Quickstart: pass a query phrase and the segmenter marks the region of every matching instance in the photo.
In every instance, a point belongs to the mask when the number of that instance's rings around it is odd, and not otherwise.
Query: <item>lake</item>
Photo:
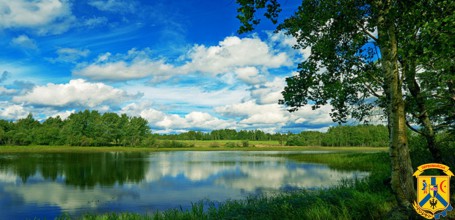
[[[250,195],[266,194],[270,195],[285,191],[301,189],[318,189],[335,185],[344,179],[363,178],[369,174],[365,172],[332,170],[326,165],[295,162],[286,158],[283,154],[312,153],[316,152],[246,152],[224,151],[205,152],[191,151],[136,153],[86,153],[0,154],[0,219],[21,219],[38,217],[52,219],[66,212],[75,216],[85,213],[127,212],[150,213],[171,208],[190,208],[192,203],[207,199],[216,203],[232,199],[243,199]]]

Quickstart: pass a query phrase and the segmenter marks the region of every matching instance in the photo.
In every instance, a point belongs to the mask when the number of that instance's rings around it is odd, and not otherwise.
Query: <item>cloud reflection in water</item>
[[[228,199],[241,199],[247,195],[262,192],[278,192],[286,189],[330,187],[337,184],[343,179],[361,178],[367,176],[366,172],[331,170],[328,166],[295,162],[268,152],[199,152],[183,151],[177,152],[139,153],[132,154],[120,153],[105,153],[72,155],[68,154],[32,155],[28,159],[25,155],[15,156],[0,156],[0,204],[12,208],[0,212],[0,219],[23,218],[53,218],[63,211],[75,214],[91,212],[129,211],[143,213],[171,208],[187,208],[194,202],[205,199],[222,202]]]

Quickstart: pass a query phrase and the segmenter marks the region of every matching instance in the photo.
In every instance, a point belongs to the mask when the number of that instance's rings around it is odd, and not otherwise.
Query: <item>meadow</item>
[[[191,151],[229,151],[233,150],[238,151],[325,151],[358,152],[372,152],[387,151],[388,147],[332,147],[310,146],[286,146],[282,145],[277,141],[250,141],[228,140],[184,140],[178,141],[158,140],[153,145],[137,147],[123,146],[101,146],[97,147],[83,146],[73,146],[59,145],[55,146],[41,145],[17,146],[5,145],[7,146],[0,146],[0,153],[19,153],[62,152],[143,152],[166,151],[180,151],[184,150]]]

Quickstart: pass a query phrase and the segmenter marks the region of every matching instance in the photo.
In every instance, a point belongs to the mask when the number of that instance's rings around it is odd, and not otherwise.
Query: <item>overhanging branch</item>
[[[408,127],[409,128],[413,131],[421,135],[425,135],[423,133],[411,126],[407,120],[406,119],[406,124]]]
[[[357,22],[357,23],[364,33],[366,34],[372,39],[376,42],[378,43],[379,41],[379,39],[372,34],[372,33],[365,29],[365,27],[359,22]]]

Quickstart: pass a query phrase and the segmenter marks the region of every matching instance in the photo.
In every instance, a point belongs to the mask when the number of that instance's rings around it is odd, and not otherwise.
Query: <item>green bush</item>
[[[287,140],[286,145],[289,146],[303,146],[305,145],[304,140],[305,139],[303,139],[298,135],[290,135]]]
[[[238,144],[234,142],[226,142],[225,145],[225,147],[230,148],[234,148],[238,147]]]
[[[220,145],[217,143],[212,143],[208,146],[211,148],[220,148]]]

